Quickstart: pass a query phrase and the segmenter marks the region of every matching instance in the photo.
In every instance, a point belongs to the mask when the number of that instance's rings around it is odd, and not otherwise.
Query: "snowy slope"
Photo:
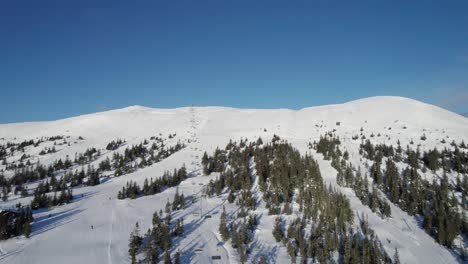
[[[83,152],[89,147],[105,148],[107,143],[118,138],[126,139],[128,145],[139,143],[145,139],[160,133],[164,135],[177,133],[172,142],[191,140],[187,147],[159,163],[124,176],[113,178],[99,186],[78,188],[73,191],[77,198],[73,203],[34,213],[33,234],[29,240],[22,237],[0,242],[0,263],[129,263],[128,251],[128,238],[137,220],[143,232],[150,227],[153,212],[164,208],[166,201],[174,196],[175,188],[171,188],[159,194],[131,200],[116,200],[117,193],[126,182],[131,179],[141,184],[145,178],[158,177],[166,170],[172,170],[185,164],[192,177],[180,184],[179,191],[187,195],[198,194],[209,180],[216,175],[202,176],[200,161],[204,150],[210,153],[217,147],[223,148],[230,139],[248,138],[253,140],[260,137],[267,141],[275,134],[289,141],[303,153],[309,151],[307,143],[317,139],[326,132],[334,129],[357,163],[359,141],[350,139],[363,128],[364,134],[382,134],[371,141],[395,145],[398,139],[404,147],[412,140],[423,149],[450,147],[451,140],[468,142],[468,119],[438,107],[401,97],[372,97],[342,104],[307,108],[296,111],[285,109],[272,110],[240,109],[220,107],[191,107],[172,109],[156,109],[136,106],[49,122],[37,122],[0,125],[0,144],[11,140],[16,142],[48,136],[63,135],[75,139],[81,136],[84,140],[59,148],[58,152],[43,156],[37,155],[41,148],[28,148],[27,153],[37,157],[43,165],[68,155],[72,157],[77,152]],[[343,188],[357,214],[364,212],[369,215],[370,227],[374,229],[390,255],[397,246],[403,263],[456,263],[457,259],[416,225],[416,220],[392,205],[393,218],[383,220],[364,207],[349,189]],[[227,206],[226,197],[222,196],[205,200],[176,213],[175,218],[184,217],[186,231],[183,238],[175,241],[175,248],[182,250],[184,263],[209,263],[211,255],[220,255],[223,263],[234,263],[239,260],[229,243],[222,244],[217,229],[223,205]],[[328,182],[335,183],[336,171],[320,155],[313,153],[320,163],[322,174]],[[270,230],[272,223],[265,222],[260,224],[257,236],[260,242],[273,241]],[[284,246],[271,244],[264,247],[276,248],[276,263],[290,263]],[[26,203],[28,198],[15,198],[5,202],[0,202],[0,207],[8,207],[20,202]],[[210,220],[193,214],[194,209],[214,215]],[[420,141],[421,134],[427,135],[427,140]],[[193,253],[195,249],[203,249],[201,254]],[[447,143],[440,143],[443,138]]]

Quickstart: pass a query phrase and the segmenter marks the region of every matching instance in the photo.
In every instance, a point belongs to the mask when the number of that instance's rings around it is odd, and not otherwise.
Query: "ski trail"
[[[114,221],[114,206],[112,206],[111,221],[110,229],[108,237],[108,249],[107,247],[108,262],[109,264],[113,264],[112,259],[111,253],[112,245],[112,237]]]
[[[8,253],[4,251],[1,245],[1,242],[0,245],[0,260],[1,258],[2,257]]]

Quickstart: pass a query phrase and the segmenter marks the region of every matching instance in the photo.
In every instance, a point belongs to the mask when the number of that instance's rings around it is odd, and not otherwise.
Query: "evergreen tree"
[[[142,238],[140,237],[139,230],[139,226],[138,222],[137,222],[134,229],[131,234],[130,236],[129,245],[129,251],[128,249],[129,254],[131,257],[132,264],[133,264],[137,263],[136,256],[136,255],[141,244]]]
[[[382,186],[383,182],[382,178],[382,174],[379,162],[376,162],[371,166],[370,171],[371,175],[374,180],[374,181],[378,186]]]
[[[169,250],[166,250],[164,256],[164,264],[172,264],[171,254],[170,254]]]
[[[283,240],[284,238],[284,236],[282,228],[282,222],[281,217],[276,217],[274,226],[273,231],[273,236],[274,236],[276,241],[279,242]]]
[[[181,255],[180,251],[177,251],[175,255],[175,257],[174,264],[181,264]]]
[[[26,222],[24,225],[23,230],[23,234],[24,234],[26,238],[29,238],[32,231],[32,227],[30,223],[31,222]]]
[[[229,230],[227,224],[227,215],[225,207],[223,205],[223,211],[221,215],[220,220],[219,231],[223,240],[223,241],[227,241],[229,238]]]
[[[376,212],[379,207],[379,200],[377,190],[374,186],[371,195],[370,202],[369,206],[373,212]]]
[[[204,152],[202,159],[203,172],[205,175],[209,175],[210,173],[209,166],[208,168],[209,164],[209,160],[208,156],[206,152]]]
[[[153,240],[150,240],[147,244],[145,250],[146,263],[149,264],[157,264],[159,261],[159,257],[157,245],[154,245]]]
[[[391,201],[395,203],[399,201],[400,195],[400,178],[397,167],[396,166],[394,162],[390,159],[389,159],[386,164],[386,176],[385,174],[386,182],[386,189],[390,194]]]
[[[393,264],[400,264],[398,249],[396,247],[395,250],[393,258]]]

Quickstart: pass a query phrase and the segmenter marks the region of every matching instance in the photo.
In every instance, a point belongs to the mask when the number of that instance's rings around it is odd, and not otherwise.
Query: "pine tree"
[[[28,220],[24,225],[23,228],[23,233],[27,239],[28,238],[29,238],[32,231],[32,228],[30,223],[29,222]]]
[[[209,175],[210,173],[209,166],[208,168],[209,163],[209,159],[207,154],[205,151],[202,158],[203,172],[205,175]]]
[[[284,204],[283,210],[283,214],[290,215],[292,212],[289,202],[286,201]]]
[[[228,201],[229,203],[233,203],[235,199],[235,195],[234,195],[233,191],[230,191],[229,195],[228,196]]]
[[[179,192],[179,190],[177,186],[176,191],[174,195],[172,206],[172,210],[175,211],[179,209],[179,205],[181,204],[181,201],[180,201],[182,197],[180,197]]]
[[[379,162],[375,162],[371,167],[370,169],[371,175],[374,180],[375,183],[380,187],[382,186],[383,182],[382,177],[382,173],[380,168],[380,164]]]
[[[166,214],[170,214],[171,212],[171,202],[170,204],[169,200],[168,198],[165,206],[165,212]]]
[[[134,229],[131,234],[130,236],[129,245],[129,251],[128,249],[129,254],[131,257],[132,264],[133,264],[137,263],[136,259],[136,255],[141,244],[142,238],[140,237],[139,230],[139,226],[138,222],[137,222]]]
[[[370,207],[373,212],[376,212],[379,206],[379,202],[377,190],[374,185],[371,195],[369,207],[370,205]]]
[[[291,258],[292,263],[296,263],[297,249],[297,247],[295,243],[293,242],[289,242],[287,246],[287,251],[289,255]]]
[[[175,255],[175,257],[174,264],[181,264],[181,255],[180,251],[177,251]]]
[[[400,264],[398,249],[396,247],[395,250],[393,258],[393,264]]]
[[[400,179],[399,175],[398,170],[394,162],[390,159],[387,161],[386,168],[386,189],[390,194],[391,201],[395,203],[399,200],[400,196]]]
[[[229,230],[227,224],[227,215],[225,207],[223,205],[223,211],[221,215],[220,220],[219,231],[223,240],[223,241],[227,241],[229,238]]]
[[[143,189],[144,196],[145,195],[150,195],[151,193],[149,183],[147,177],[144,182]]]
[[[388,217],[392,216],[391,215],[391,208],[389,204],[385,201],[381,201],[382,205],[381,204],[382,208],[381,209],[383,216]]]
[[[172,264],[172,261],[171,256],[169,250],[167,250],[165,251],[164,260],[164,264]]]
[[[281,217],[276,217],[273,232],[273,234],[275,238],[276,242],[279,242],[283,240],[284,236],[281,225],[282,225],[282,222]]]
[[[2,195],[2,201],[4,202],[8,200],[8,195],[6,186],[3,186]]]
[[[147,244],[145,250],[146,263],[149,264],[155,264],[159,262],[159,257],[158,250],[157,246],[153,244],[153,240],[150,240]]]

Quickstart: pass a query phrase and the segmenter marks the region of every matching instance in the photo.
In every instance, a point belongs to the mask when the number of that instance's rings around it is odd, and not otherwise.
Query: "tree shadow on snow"
[[[34,221],[32,225],[33,232],[32,233],[33,236],[38,235],[63,225],[67,224],[76,220],[77,219],[72,219],[73,216],[85,210],[82,209],[70,209],[61,212],[48,214],[44,214],[43,216],[35,217]]]
[[[75,202],[77,202],[86,198],[88,198],[97,193],[97,191],[87,191],[89,192],[85,192],[81,194],[74,194],[73,197],[72,203]]]
[[[192,234],[196,230],[206,221],[213,221],[213,218],[205,218],[205,216],[210,216],[216,214],[220,212],[220,208],[224,204],[220,204],[205,212],[199,218],[192,221],[188,223],[184,224],[184,232],[182,236],[174,239],[173,244],[173,251],[176,252],[180,245],[181,241]],[[200,234],[200,235],[191,241],[188,245],[183,248],[180,248],[182,254],[181,257],[182,263],[190,263],[192,259],[196,254],[195,250],[199,248],[203,248],[206,244],[199,240],[202,235],[204,234]],[[179,217],[183,217],[185,219],[187,215],[194,213],[192,211],[181,214]],[[225,243],[221,242],[216,245],[221,246]],[[213,224],[216,225],[215,230],[217,230],[217,224]]]

